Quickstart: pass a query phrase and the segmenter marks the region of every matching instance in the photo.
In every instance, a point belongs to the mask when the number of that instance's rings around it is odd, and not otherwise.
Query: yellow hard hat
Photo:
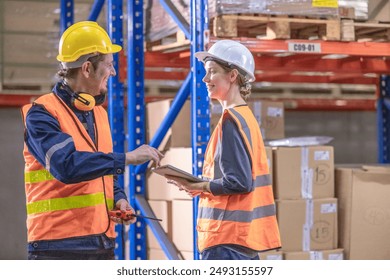
[[[94,53],[99,53],[106,54],[119,52],[122,48],[121,46],[112,43],[106,31],[95,22],[91,21],[83,21],[74,24],[67,28],[61,37],[59,44],[59,54],[56,59],[61,62],[76,62],[81,56]]]

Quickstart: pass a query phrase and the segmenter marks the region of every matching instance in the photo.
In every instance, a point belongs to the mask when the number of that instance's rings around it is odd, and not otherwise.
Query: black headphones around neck
[[[71,88],[66,83],[62,83],[62,87],[71,97],[71,104],[77,109],[81,111],[92,111],[95,106],[103,104],[105,100],[106,95],[100,95],[95,97],[88,93],[82,92],[73,92]]]

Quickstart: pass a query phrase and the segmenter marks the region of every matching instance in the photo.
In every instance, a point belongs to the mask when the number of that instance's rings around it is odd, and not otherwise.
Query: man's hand
[[[135,211],[125,199],[119,199],[121,200],[117,201],[115,209],[119,210],[123,213],[126,213],[126,211],[130,211],[133,213],[135,213]],[[133,217],[130,219],[129,220],[120,218],[121,217],[116,217],[110,216],[110,219],[116,223],[121,224],[127,225],[132,224],[136,222],[136,217]]]
[[[156,167],[160,166],[160,162],[164,155],[159,151],[155,148],[152,147],[148,145],[143,145],[130,152],[126,152],[126,165],[131,164],[136,165],[144,163],[151,160],[154,162],[155,167]]]

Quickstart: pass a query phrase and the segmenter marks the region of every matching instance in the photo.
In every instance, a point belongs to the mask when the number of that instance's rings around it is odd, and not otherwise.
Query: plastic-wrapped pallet
[[[256,0],[209,0],[209,17],[212,18],[218,15],[227,14],[251,14],[255,13],[275,15],[299,15],[315,17],[330,16],[338,16],[338,0],[266,0],[262,1]]]
[[[354,8],[355,18],[355,19],[362,20],[367,20],[368,18],[368,0],[339,0],[339,7]]]
[[[339,13],[337,0],[265,0],[261,1],[257,0],[208,0],[208,6],[209,18],[211,19],[219,15],[238,14],[252,14],[275,15],[294,15],[314,17],[337,17]],[[176,33],[179,29],[176,23],[160,4],[159,0],[150,0],[145,3],[145,7],[144,17],[151,20],[145,21],[145,41],[152,42],[165,38]],[[190,0],[171,0],[174,5],[182,16],[189,22],[190,10]],[[344,2],[351,2],[350,6],[355,2],[363,2],[368,0],[359,1],[355,0],[351,1],[344,0]]]
[[[244,14],[253,13],[257,13],[266,14],[266,6],[269,0],[260,1],[258,0],[208,0],[209,7],[208,8],[209,13],[209,17],[212,18],[219,15],[228,14],[237,14],[241,13]]]
[[[338,0],[266,0],[267,5],[266,6],[267,14],[282,15],[295,15],[315,17],[338,17]]]

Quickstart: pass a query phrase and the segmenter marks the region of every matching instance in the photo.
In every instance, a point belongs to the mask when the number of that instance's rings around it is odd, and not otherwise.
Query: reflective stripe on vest
[[[257,187],[261,187],[268,186],[272,184],[272,179],[270,175],[268,174],[264,174],[266,175],[261,175],[257,176],[255,180],[254,179],[252,185],[255,189]]]
[[[209,219],[223,221],[229,221],[249,223],[253,220],[271,216],[276,215],[276,209],[274,204],[268,205],[255,208],[251,211],[245,211],[237,210],[231,211],[224,209],[210,208],[202,207],[199,209],[198,218],[201,219]]]
[[[45,160],[46,166],[44,167],[48,170],[50,170],[50,163],[52,155],[57,151],[63,148],[68,144],[74,141],[73,140],[72,138],[69,138],[64,141],[55,145],[52,146],[47,152],[45,156]]]
[[[86,195],[69,197],[63,198],[56,198],[38,201],[27,204],[27,215],[62,210],[67,210],[86,207],[95,206],[99,204],[105,204],[105,198],[104,193],[97,193],[91,194]],[[114,202],[112,199],[107,199],[107,203],[110,209],[112,209]]]
[[[51,173],[45,169],[42,170],[28,171],[25,172],[25,183],[28,184],[36,183],[40,182],[49,181],[54,179],[53,175],[49,174]]]
[[[51,173],[45,169],[41,169],[43,170],[27,171],[25,173],[25,183],[28,184],[38,183],[40,182],[49,181],[55,179]],[[113,177],[113,175],[105,175],[108,177]]]

